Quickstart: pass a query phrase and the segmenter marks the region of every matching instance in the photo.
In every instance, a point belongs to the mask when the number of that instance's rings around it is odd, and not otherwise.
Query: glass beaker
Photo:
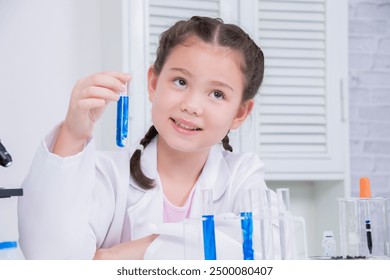
[[[305,220],[301,217],[293,216],[290,210],[290,196],[288,188],[279,188],[276,190],[278,203],[279,223],[280,251],[282,260],[301,259],[308,259],[307,246],[306,225]]]
[[[340,254],[343,256],[350,256],[354,257],[359,256],[384,256],[389,254],[388,250],[389,244],[389,237],[387,232],[386,203],[386,199],[379,197],[377,198],[339,198],[340,238]]]

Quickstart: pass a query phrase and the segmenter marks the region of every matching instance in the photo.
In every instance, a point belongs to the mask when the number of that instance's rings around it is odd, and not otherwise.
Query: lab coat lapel
[[[203,209],[202,190],[208,189],[212,189],[213,194],[214,210],[218,213],[218,202],[222,197],[226,191],[227,187],[228,187],[231,176],[229,167],[223,155],[222,149],[219,145],[215,145],[215,146],[211,148],[205,165],[200,176],[195,190],[190,214],[190,218],[199,218],[203,213]]]
[[[141,162],[144,174],[151,178],[156,179],[156,187],[151,190],[144,191],[130,176],[129,206],[127,210],[130,222],[131,234],[131,239],[139,238],[151,234],[150,224],[158,224],[163,223],[163,195],[157,171],[157,136],[145,149],[141,158]],[[202,190],[207,189],[212,189],[213,193],[213,199],[216,212],[218,212],[218,202],[226,192],[231,176],[229,167],[223,155],[223,152],[219,144],[211,148],[206,162],[201,174],[196,184],[190,214],[190,218],[199,218],[202,214]]]
[[[143,190],[130,175],[130,190],[128,200],[129,202],[127,211],[130,223],[131,240],[140,238],[151,234],[150,224],[159,224],[163,222],[163,196],[157,171],[157,147],[156,143],[157,137],[155,137],[145,149],[141,157],[141,164],[144,174],[149,177],[156,180],[156,187],[150,190]]]

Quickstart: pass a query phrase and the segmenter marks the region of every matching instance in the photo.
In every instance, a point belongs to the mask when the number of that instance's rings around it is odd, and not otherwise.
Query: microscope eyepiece
[[[10,154],[8,152],[0,140],[0,165],[4,167],[8,167],[12,165],[12,158]]]

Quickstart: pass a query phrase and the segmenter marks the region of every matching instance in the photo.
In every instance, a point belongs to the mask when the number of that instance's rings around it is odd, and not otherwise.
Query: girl
[[[262,82],[264,66],[263,53],[247,34],[237,26],[223,23],[222,20],[196,16],[186,21],[179,21],[161,35],[156,61],[148,70],[148,85],[149,99],[152,103],[152,116],[153,124],[136,149],[129,152],[96,153],[92,133],[94,124],[102,114],[108,102],[119,100],[118,92],[123,90],[132,77],[123,73],[99,73],[78,81],[73,90],[66,119],[41,143],[29,173],[23,184],[25,195],[18,201],[20,244],[26,258],[61,259],[135,259],[165,257],[158,255],[163,245],[173,241],[162,235],[157,235],[151,224],[175,223],[187,218],[199,218],[202,214],[201,190],[212,188],[215,213],[239,213],[239,195],[250,186],[265,189],[263,165],[255,154],[234,154],[229,143],[228,132],[239,127],[251,112],[254,102],[254,97]]]

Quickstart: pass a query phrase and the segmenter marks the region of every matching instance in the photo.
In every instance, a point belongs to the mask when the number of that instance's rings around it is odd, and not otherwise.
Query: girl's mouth
[[[201,128],[187,124],[181,122],[172,118],[170,119],[179,127],[186,130],[194,131],[198,131],[202,130]]]

